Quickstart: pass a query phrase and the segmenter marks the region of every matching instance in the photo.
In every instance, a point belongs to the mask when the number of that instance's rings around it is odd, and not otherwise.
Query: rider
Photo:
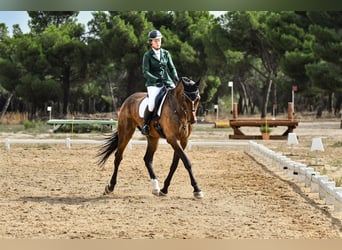
[[[149,135],[150,130],[149,125],[152,118],[153,111],[155,106],[155,99],[158,94],[164,85],[169,88],[174,88],[175,84],[168,72],[169,71],[175,81],[178,82],[179,80],[176,69],[173,63],[170,53],[166,50],[161,48],[161,43],[162,35],[159,30],[153,30],[149,32],[148,37],[149,44],[151,45],[151,49],[146,52],[143,57],[143,62],[142,66],[143,74],[147,81],[145,85],[147,87],[148,97],[148,105],[144,113],[144,118],[143,125],[141,131],[143,135]]]

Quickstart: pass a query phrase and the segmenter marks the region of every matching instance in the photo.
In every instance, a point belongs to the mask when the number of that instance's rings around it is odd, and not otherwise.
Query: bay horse
[[[180,159],[181,159],[190,177],[191,184],[193,188],[193,194],[195,198],[203,198],[203,194],[199,187],[192,171],[192,166],[190,161],[184,151],[187,145],[189,137],[193,128],[193,125],[196,121],[196,113],[200,99],[199,89],[200,81],[195,82],[186,77],[181,77],[176,87],[167,91],[164,103],[158,120],[153,119],[150,123],[150,133],[147,137],[147,146],[144,158],[144,162],[149,174],[153,186],[152,193],[157,196],[166,196],[172,177],[176,170]],[[98,164],[102,167],[112,153],[115,152],[114,167],[114,171],[109,183],[105,188],[104,195],[110,194],[114,189],[117,182],[117,176],[120,163],[123,158],[123,153],[133,134],[137,128],[141,129],[143,121],[139,114],[139,107],[143,100],[147,97],[147,93],[143,92],[139,92],[131,95],[122,104],[118,117],[118,123],[116,131],[109,137],[100,149],[97,155],[100,159]],[[154,172],[152,164],[154,153],[156,152],[160,138],[164,138],[170,144],[174,151],[172,163],[168,174],[164,182],[164,187],[160,190],[157,178]]]

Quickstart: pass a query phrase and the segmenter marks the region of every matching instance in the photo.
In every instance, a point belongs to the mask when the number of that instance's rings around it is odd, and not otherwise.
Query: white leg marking
[[[157,179],[151,179],[153,185],[152,194],[157,195],[155,196],[159,196],[160,190],[159,184]]]

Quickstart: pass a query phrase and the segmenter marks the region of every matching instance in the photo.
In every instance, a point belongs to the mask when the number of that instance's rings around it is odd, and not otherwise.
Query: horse
[[[152,194],[158,196],[167,196],[168,190],[172,177],[176,170],[180,159],[181,159],[189,175],[193,191],[193,196],[199,199],[204,197],[203,193],[200,189],[194,176],[192,169],[192,165],[184,150],[188,144],[188,140],[194,125],[197,121],[196,114],[200,99],[199,89],[200,81],[195,82],[187,77],[181,77],[178,82],[175,88],[166,90],[166,94],[163,105],[161,108],[161,113],[158,119],[152,119],[150,123],[150,133],[147,137],[147,148],[143,159],[153,186]],[[109,183],[105,187],[104,196],[112,193],[117,182],[117,176],[120,163],[123,158],[123,153],[137,127],[140,131],[144,120],[139,113],[139,105],[148,97],[146,92],[137,92],[126,98],[121,107],[118,117],[118,124],[116,129],[111,136],[107,138],[105,142],[99,150],[97,157],[100,157],[99,166],[103,166],[112,153],[115,152],[114,167],[114,171]],[[154,153],[156,152],[160,138],[165,138],[168,144],[170,144],[174,151],[173,156],[172,163],[162,189],[160,189],[159,184],[152,165]]]

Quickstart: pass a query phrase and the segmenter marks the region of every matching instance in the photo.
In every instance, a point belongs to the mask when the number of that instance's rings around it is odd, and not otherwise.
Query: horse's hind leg
[[[169,173],[164,182],[164,186],[163,187],[160,191],[160,195],[162,196],[166,196],[168,192],[168,187],[170,186],[171,180],[178,166],[180,157],[175,153],[174,153],[172,162]]]
[[[152,166],[153,161],[153,157],[156,150],[157,150],[159,140],[160,139],[149,136],[148,139],[148,143],[146,151],[144,158],[145,165],[147,169],[151,180],[153,185],[152,192],[154,195],[159,196],[160,194],[160,189],[158,181],[153,169],[153,164]]]
[[[114,167],[114,171],[110,181],[108,185],[106,185],[104,194],[107,194],[112,193],[117,182],[117,176],[119,168],[119,166],[121,162],[123,157],[123,153],[125,149],[135,130],[135,127],[128,127],[130,128],[121,129],[117,128],[119,129],[118,138],[118,147],[115,153]]]
[[[109,194],[114,191],[114,188],[117,182],[117,175],[120,163],[122,159],[122,157],[123,151],[119,151],[119,148],[118,150],[115,154],[114,167],[114,171],[110,181],[109,184],[106,185],[104,195]]]

